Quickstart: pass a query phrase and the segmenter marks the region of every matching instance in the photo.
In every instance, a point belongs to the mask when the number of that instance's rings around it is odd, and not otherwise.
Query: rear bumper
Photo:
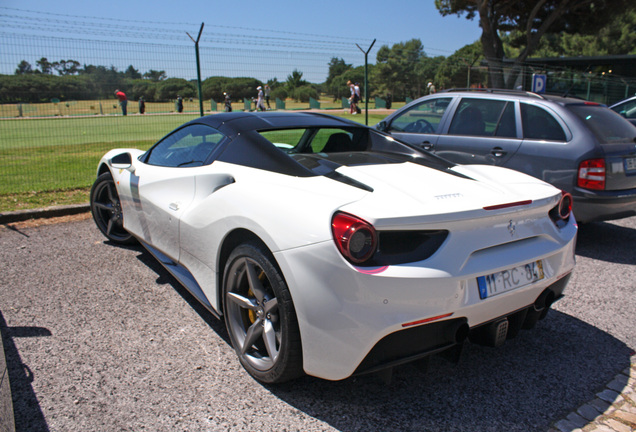
[[[521,329],[531,329],[537,321],[545,317],[552,303],[563,296],[563,292],[572,274],[568,274],[545,289],[533,304],[521,309],[495,318],[470,329],[465,317],[450,319],[394,332],[381,339],[363,360],[355,371],[355,375],[370,373],[416,360],[447,351],[456,346],[460,345],[468,338],[472,342],[484,345],[497,346],[506,339],[513,339]],[[505,323],[505,331],[502,341],[498,339],[497,329],[501,329],[501,323]]]
[[[546,290],[552,290],[552,299],[560,296],[573,269],[576,226],[572,220],[568,225],[553,236],[545,234],[500,244],[491,248],[475,250],[472,246],[483,243],[483,237],[498,236],[495,232],[473,231],[475,238],[459,233],[451,236],[437,254],[423,262],[388,267],[375,272],[363,271],[344,262],[332,242],[325,242],[274,254],[291,292],[298,319],[302,340],[304,370],[310,375],[331,380],[345,379],[355,373],[365,373],[446,350],[461,342],[463,335],[502,317],[507,317],[526,309],[529,316],[533,306]],[[484,299],[480,298],[477,277],[528,263],[542,258],[546,274],[545,279],[509,292]],[[497,229],[504,236],[511,237],[505,225]],[[526,227],[518,226],[517,231],[526,231]],[[528,232],[538,227],[528,226]],[[548,232],[547,226],[540,231]]]
[[[621,191],[599,191],[593,193],[589,191],[577,188],[574,192],[573,196],[574,200],[573,211],[578,222],[587,222],[622,219],[627,217],[636,216],[636,189]]]

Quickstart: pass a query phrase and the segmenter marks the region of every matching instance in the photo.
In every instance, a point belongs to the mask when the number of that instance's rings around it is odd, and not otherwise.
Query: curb
[[[49,218],[72,215],[83,213],[90,211],[90,204],[74,204],[76,205],[56,206],[39,209],[33,209],[13,211],[0,213],[0,224],[4,224],[23,221],[31,219],[45,218]]]
[[[603,390],[596,394],[596,398],[586,403],[560,420],[554,423],[549,432],[628,432],[636,430],[636,357],[632,357],[630,367],[626,368],[613,379]]]
[[[4,343],[2,338],[2,334],[0,334],[0,430],[4,432],[15,432],[15,424],[14,411],[10,384],[4,349]]]

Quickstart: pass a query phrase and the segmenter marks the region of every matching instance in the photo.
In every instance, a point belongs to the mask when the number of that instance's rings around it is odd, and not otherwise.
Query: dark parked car
[[[603,105],[573,98],[509,90],[474,90],[451,90],[420,98],[398,110],[375,127],[380,130],[456,163],[500,165],[532,175],[572,194],[574,198],[574,214],[580,222],[617,219],[636,215],[636,128],[623,118]]]
[[[636,126],[636,96],[632,96],[613,105],[609,107],[609,108],[618,113],[624,117],[630,122]]]

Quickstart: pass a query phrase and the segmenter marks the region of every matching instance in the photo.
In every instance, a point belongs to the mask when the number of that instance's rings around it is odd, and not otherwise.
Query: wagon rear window
[[[635,138],[634,126],[617,114],[609,109],[599,105],[587,105],[581,104],[579,105],[569,105],[568,108],[582,120],[597,138],[601,144],[606,143],[629,142]]]

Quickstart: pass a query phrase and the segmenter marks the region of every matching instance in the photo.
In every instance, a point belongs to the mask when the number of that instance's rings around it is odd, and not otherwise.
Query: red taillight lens
[[[355,216],[345,213],[338,212],[334,216],[332,222],[332,231],[335,243],[342,255],[354,264],[360,264],[371,258],[375,252],[377,243],[377,239],[375,230],[371,224]]]
[[[578,176],[577,185],[583,188],[597,190],[601,190],[605,189],[605,180],[606,176],[605,161],[604,159],[590,159],[580,163],[578,171]]]

